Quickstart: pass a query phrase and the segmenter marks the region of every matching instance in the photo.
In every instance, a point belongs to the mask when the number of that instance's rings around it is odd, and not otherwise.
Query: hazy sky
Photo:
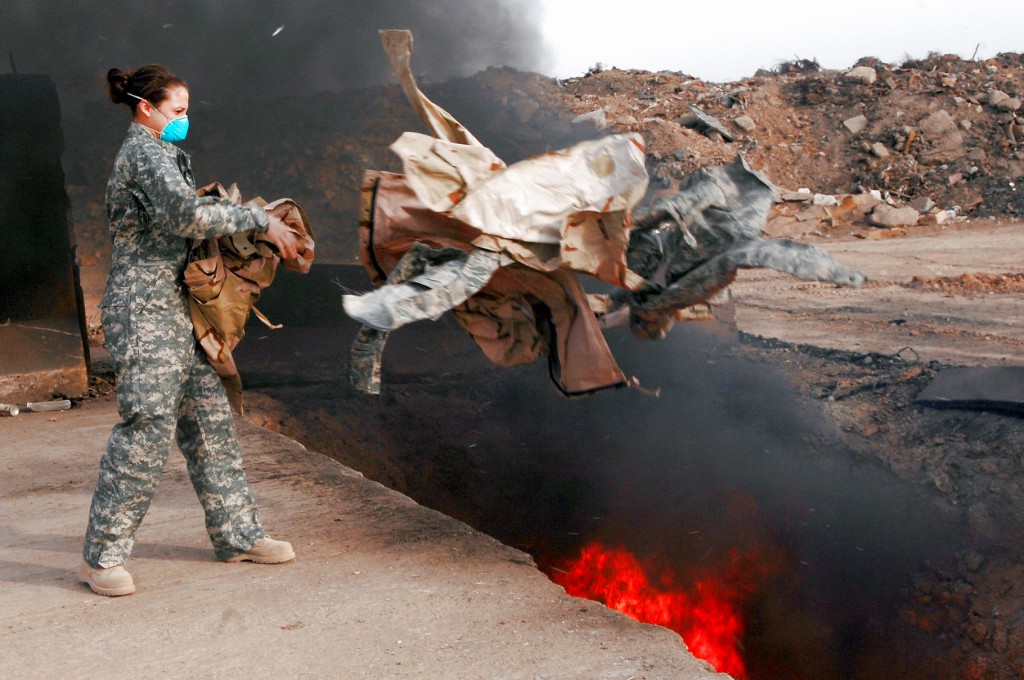
[[[598,62],[609,67],[680,71],[710,81],[732,81],[753,75],[758,68],[768,68],[794,58],[815,59],[826,69],[848,68],[862,56],[875,56],[889,63],[901,63],[907,55],[920,59],[932,51],[971,57],[977,47],[977,58],[988,58],[1000,52],[1024,52],[1024,3],[1019,0],[850,0],[835,3],[807,0],[719,0],[713,3],[690,0],[540,0],[544,10],[543,29],[551,50],[550,65],[543,71],[557,77],[581,75]]]

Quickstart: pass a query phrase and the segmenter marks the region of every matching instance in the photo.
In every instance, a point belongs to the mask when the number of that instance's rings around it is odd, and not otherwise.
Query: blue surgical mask
[[[168,119],[156,106],[149,102],[155,111],[161,115],[167,122],[160,135],[160,140],[172,143],[176,143],[185,140],[189,127],[189,123],[187,115],[174,119]],[[130,93],[125,93],[130,96],[143,101],[148,101],[141,97]]]

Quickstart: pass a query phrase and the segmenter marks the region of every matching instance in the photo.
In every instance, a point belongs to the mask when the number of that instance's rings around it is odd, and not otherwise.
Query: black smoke
[[[335,0],[228,0],[213,2],[206,0],[113,0],[101,3],[84,3],[73,0],[21,0],[0,6],[0,48],[20,73],[48,74],[55,81],[65,108],[105,97],[105,72],[112,67],[127,69],[146,63],[163,63],[188,82],[194,98],[217,104],[240,100],[268,100],[286,96],[351,89],[382,82],[388,77],[388,66],[380,47],[377,31],[384,28],[411,28],[416,40],[413,64],[418,76],[425,81],[468,75],[490,66],[510,66],[524,70],[536,69],[546,59],[540,29],[540,0],[360,0],[342,3]]]

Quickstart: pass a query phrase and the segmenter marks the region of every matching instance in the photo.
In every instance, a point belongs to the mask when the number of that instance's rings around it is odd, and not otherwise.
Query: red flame
[[[664,572],[652,581],[636,557],[625,549],[608,549],[592,541],[583,548],[579,558],[568,563],[564,570],[554,570],[550,577],[571,595],[596,600],[639,621],[663,626],[678,632],[694,655],[707,661],[719,672],[727,673],[738,680],[746,679],[746,671],[739,647],[744,628],[739,608],[744,599],[754,592],[763,578],[773,567],[757,552],[746,555],[731,550],[729,565],[721,574],[697,580],[688,590],[679,587],[672,573]]]

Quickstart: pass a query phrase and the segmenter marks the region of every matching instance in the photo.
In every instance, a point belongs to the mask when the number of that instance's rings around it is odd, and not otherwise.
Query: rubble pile
[[[847,71],[822,71],[812,62],[764,73],[736,83],[712,84],[674,72],[598,70],[562,82],[566,104],[584,120],[623,130],[642,131],[647,141],[652,175],[661,187],[669,190],[687,173],[710,164],[720,164],[739,152],[784,190],[785,202],[778,207],[767,231],[777,235],[797,236],[852,225],[868,238],[902,235],[905,228],[971,216],[1012,216],[1024,213],[1024,201],[1018,191],[1024,174],[1024,154],[1020,96],[1024,75],[1021,55],[1005,54],[986,61],[972,61],[949,55],[893,66],[868,57]]]
[[[786,68],[731,84],[713,84],[674,73],[607,70],[560,82],[561,99],[578,124],[590,121],[621,131],[642,131],[648,144],[652,175],[666,189],[697,168],[726,163],[739,152],[784,190],[808,189],[811,196],[834,196],[841,205],[843,195],[879,192],[885,204],[899,208],[913,207],[920,215],[938,215],[951,210],[962,215],[993,216],[1017,215],[1024,211],[1024,202],[1017,190],[1024,176],[1024,136],[1018,96],[1024,83],[1024,62],[1020,55],[1006,54],[984,62],[964,60],[954,56],[938,56],[896,67],[868,57],[846,72]],[[913,226],[906,214],[902,220],[875,216],[876,227]],[[852,221],[846,211],[828,211],[834,222]],[[872,212],[878,203],[858,204],[857,218]],[[539,98],[536,88],[522,88],[530,96]]]

